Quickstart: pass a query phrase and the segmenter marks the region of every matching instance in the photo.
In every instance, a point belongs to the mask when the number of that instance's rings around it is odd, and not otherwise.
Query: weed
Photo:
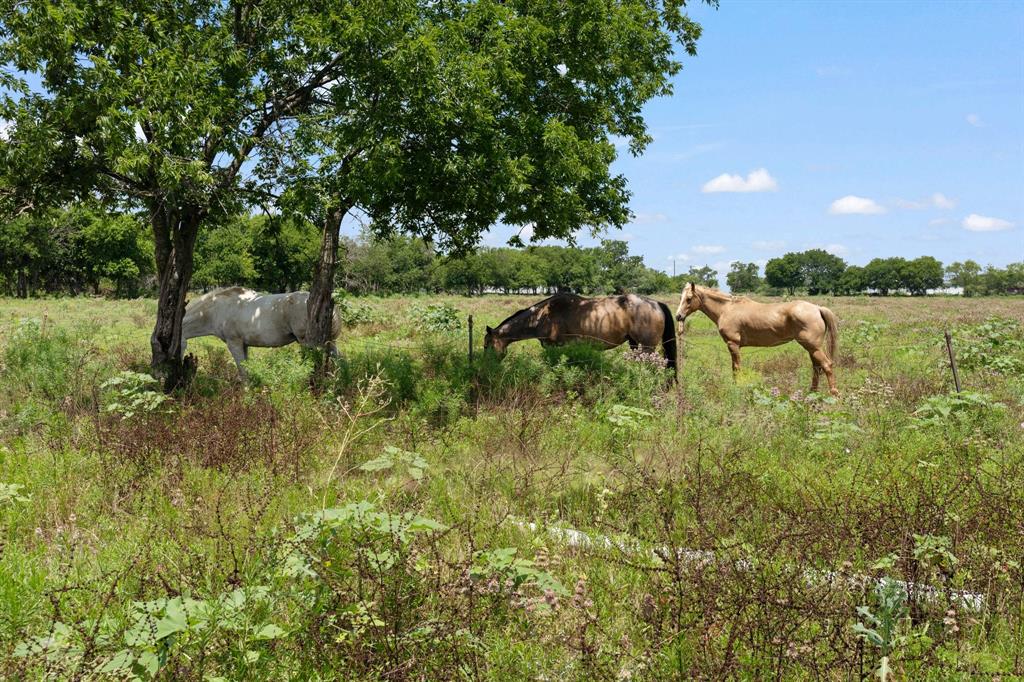
[[[436,333],[452,333],[462,328],[462,316],[459,310],[449,303],[427,304],[426,305],[417,303],[409,308],[408,315],[414,327],[421,332]]]

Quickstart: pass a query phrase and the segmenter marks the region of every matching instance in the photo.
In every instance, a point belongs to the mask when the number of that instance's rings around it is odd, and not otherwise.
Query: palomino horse
[[[700,310],[715,323],[732,356],[733,372],[738,372],[740,365],[740,348],[744,346],[774,346],[795,340],[809,352],[812,363],[813,371],[811,390],[817,390],[820,372],[825,372],[832,395],[838,396],[833,370],[837,339],[837,321],[833,312],[827,308],[801,300],[782,303],[764,304],[742,297],[734,297],[714,289],[696,285],[691,282],[684,288],[675,319],[681,322],[692,313]],[[823,351],[828,337],[828,352]]]
[[[628,342],[631,348],[641,347],[648,352],[654,351],[660,341],[668,368],[676,369],[676,340],[674,324],[669,308],[663,303],[635,295],[625,295],[597,298],[586,298],[571,294],[556,294],[510,316],[495,328],[487,327],[484,345],[503,355],[510,343],[528,339],[538,339],[544,346],[591,341],[606,350]]]
[[[247,378],[242,362],[248,360],[248,347],[279,347],[297,341],[304,346],[309,346],[306,339],[308,323],[307,306],[308,292],[296,292],[281,294],[263,294],[241,287],[216,289],[187,304],[183,322],[182,341],[182,356],[184,356],[188,339],[209,335],[216,336],[226,343],[242,379]],[[335,310],[330,339],[336,339],[341,329],[340,318]],[[338,354],[334,344],[330,343],[327,348],[333,354]]]

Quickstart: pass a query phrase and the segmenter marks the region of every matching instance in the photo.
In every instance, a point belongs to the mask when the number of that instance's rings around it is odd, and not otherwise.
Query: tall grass
[[[1019,378],[1001,369],[1024,358],[1014,335],[1024,313],[1010,305],[993,320],[940,301],[830,302],[843,321],[839,375],[842,400],[806,393],[811,369],[802,349],[788,347],[745,353],[745,374],[733,382],[727,352],[705,319],[692,320],[683,335],[680,381],[645,354],[517,344],[502,361],[478,347],[470,363],[462,333],[416,325],[410,300],[362,301],[375,315],[354,316],[339,343],[343,354],[326,394],[316,399],[307,392],[309,363],[297,348],[254,351],[245,388],[218,341],[198,341],[200,371],[195,388],[149,409],[107,411],[118,372],[146,367],[145,302],[63,301],[44,318],[20,301],[0,304],[0,677],[147,679],[849,679],[887,670],[902,680],[1024,676],[1024,401]],[[472,313],[479,324],[495,322],[522,305],[517,299],[445,299],[444,319]],[[952,395],[940,340],[946,326],[971,357],[962,367],[968,394]]]

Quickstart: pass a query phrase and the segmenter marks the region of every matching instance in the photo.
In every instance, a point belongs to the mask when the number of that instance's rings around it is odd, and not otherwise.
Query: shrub
[[[449,303],[428,304],[424,305],[418,303],[411,306],[408,313],[414,327],[420,332],[437,333],[452,333],[462,328],[462,315],[458,309]]]
[[[344,326],[350,327],[362,324],[367,324],[381,321],[374,309],[369,305],[352,299],[342,290],[335,290],[334,295],[334,307]]]
[[[992,318],[979,325],[964,328],[961,334],[957,335],[954,346],[959,364],[962,368],[969,370],[984,369],[1001,375],[1011,375],[1024,373],[1024,330],[1016,320],[996,318]]]
[[[105,411],[121,415],[122,419],[129,419],[140,413],[150,413],[158,411],[160,406],[168,400],[168,396],[154,389],[159,389],[159,381],[150,375],[131,371],[123,371],[101,384],[101,389],[105,390],[104,403]]]
[[[80,399],[85,392],[85,378],[82,374],[91,350],[76,340],[63,328],[44,329],[40,320],[33,318],[19,320],[11,334],[3,354],[3,366],[0,370],[0,376],[13,395],[34,396],[50,401],[70,399]]]

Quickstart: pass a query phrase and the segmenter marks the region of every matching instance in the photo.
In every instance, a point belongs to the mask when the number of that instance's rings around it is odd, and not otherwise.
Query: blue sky
[[[723,0],[718,10],[693,4],[690,12],[704,27],[697,58],[686,58],[672,97],[650,102],[645,112],[654,140],[641,158],[631,158],[625,148],[615,167],[629,179],[635,223],[608,237],[629,239],[632,252],[643,255],[648,265],[671,272],[673,256],[680,271],[707,262],[724,274],[730,260],[763,261],[787,251],[823,247],[858,265],[876,257],[934,255],[945,263],[969,258],[998,266],[1024,259],[1024,2],[747,2]]]

